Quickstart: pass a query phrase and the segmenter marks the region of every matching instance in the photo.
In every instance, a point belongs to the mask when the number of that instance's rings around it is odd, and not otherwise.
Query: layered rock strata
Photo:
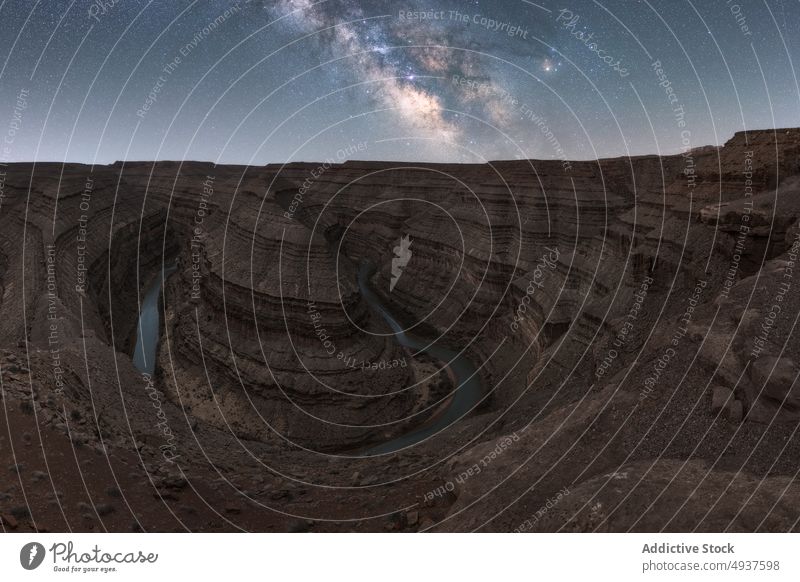
[[[20,528],[174,529],[451,530],[796,530],[795,488],[800,400],[796,386],[797,338],[796,262],[800,243],[800,131],[793,129],[737,134],[723,146],[667,155],[569,163],[529,160],[460,165],[353,162],[322,168],[314,163],[245,167],[192,163],[129,163],[103,167],[51,164],[10,165],[0,212],[0,361],[10,460],[29,450],[30,466],[4,493],[0,514],[12,516]],[[377,267],[370,283],[410,332],[465,352],[478,368],[486,396],[473,412],[438,436],[401,453],[371,459],[358,456],[364,449],[431,421],[452,392],[446,368],[400,348],[358,290],[358,270],[365,261]],[[164,285],[157,373],[144,377],[131,363],[140,303],[161,269],[174,263],[179,269]],[[75,472],[73,461],[97,477],[83,488],[59,492],[58,479]],[[94,500],[116,486],[126,496],[112,498],[113,512],[94,513]],[[28,494],[38,504],[27,516],[20,506]],[[42,455],[32,453],[34,437],[48,441]],[[153,511],[142,488],[169,511]],[[402,239],[410,240],[410,255],[397,256]]]

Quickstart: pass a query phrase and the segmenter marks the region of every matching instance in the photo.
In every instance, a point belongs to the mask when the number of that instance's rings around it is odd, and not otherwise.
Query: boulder
[[[717,386],[713,388],[712,395],[711,409],[712,413],[718,413],[723,409],[727,407],[729,403],[733,398],[733,391],[727,387]]]
[[[794,360],[788,357],[778,358],[770,356],[762,356],[753,362],[750,369],[754,387],[755,393],[759,395],[759,399],[765,399],[785,409],[797,410],[800,406],[800,383],[795,382],[798,370]]]
[[[729,421],[733,423],[738,423],[742,422],[744,410],[742,401],[738,400],[731,400],[727,408],[727,416]]]

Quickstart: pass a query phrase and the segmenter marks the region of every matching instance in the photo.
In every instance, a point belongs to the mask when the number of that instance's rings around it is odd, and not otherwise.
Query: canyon
[[[4,413],[0,422],[0,454],[8,477],[0,488],[0,516],[4,529],[50,531],[792,531],[800,530],[798,340],[800,221],[800,128],[739,132],[721,146],[696,148],[679,154],[579,161],[519,160],[466,165],[359,161],[238,166],[196,162],[120,162],[108,166],[50,163],[10,164],[0,205],[0,371]],[[465,415],[412,446],[386,452],[380,446],[437,422],[452,404],[461,383],[443,353],[458,354],[473,365],[482,392]],[[154,367],[144,372],[134,364],[140,308],[155,283],[161,318]],[[443,348],[439,357],[402,343],[359,286],[359,270],[372,264],[368,283],[407,333]],[[392,264],[405,249],[400,271]]]

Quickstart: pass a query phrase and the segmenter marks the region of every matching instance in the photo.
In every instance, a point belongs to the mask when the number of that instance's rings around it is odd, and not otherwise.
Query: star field
[[[554,2],[446,0],[431,2],[314,0],[154,2],[123,0],[12,2],[0,2],[0,31],[4,40],[0,58],[0,125],[11,119],[18,92],[30,91],[22,127],[7,150],[8,161],[47,160],[105,163],[123,159],[185,159],[254,164],[330,158],[349,144],[367,142],[357,158],[459,162],[522,158],[588,158],[682,151],[687,143],[653,64],[659,62],[684,110],[692,147],[725,142],[735,131],[800,125],[800,91],[794,64],[800,61],[800,40],[793,32],[800,20],[800,3],[774,0],[744,3],[638,0]]]

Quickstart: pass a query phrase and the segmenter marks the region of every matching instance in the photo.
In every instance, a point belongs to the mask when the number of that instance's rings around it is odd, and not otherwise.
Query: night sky
[[[4,0],[0,5],[0,129],[3,161],[64,161],[105,164],[120,160],[184,159],[246,164],[354,159],[467,162],[521,158],[581,159],[650,153],[675,153],[687,147],[724,143],[735,131],[800,125],[800,34],[800,3],[796,0],[677,0],[547,1],[504,0],[346,1],[279,0],[271,1]]]

